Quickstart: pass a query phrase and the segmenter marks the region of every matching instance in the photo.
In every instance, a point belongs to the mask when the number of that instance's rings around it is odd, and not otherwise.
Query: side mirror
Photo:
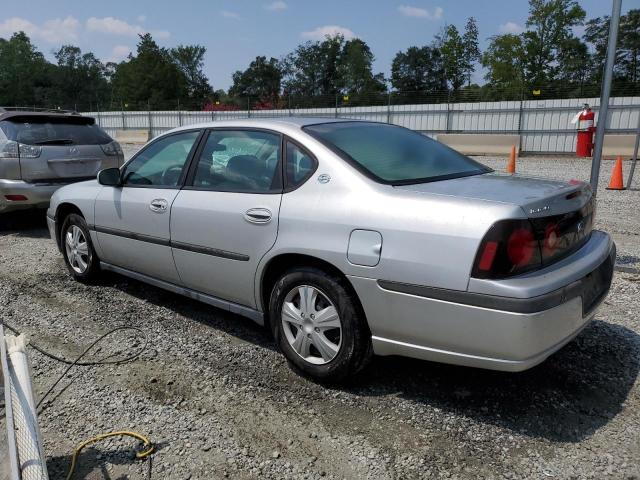
[[[121,173],[119,168],[107,168],[99,172],[97,178],[99,184],[106,186],[112,186],[117,187],[122,184],[121,179]]]

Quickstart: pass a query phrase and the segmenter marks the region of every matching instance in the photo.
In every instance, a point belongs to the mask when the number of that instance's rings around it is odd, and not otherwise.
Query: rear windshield
[[[23,118],[19,120],[5,120],[0,123],[0,127],[8,139],[29,145],[102,145],[110,143],[112,139],[98,126],[94,124],[81,124],[69,122],[62,119],[36,118]]]
[[[379,123],[359,122],[336,122],[306,126],[304,130],[322,142],[368,176],[379,182],[396,185],[427,182],[485,173],[491,169],[422,134],[397,126]]]

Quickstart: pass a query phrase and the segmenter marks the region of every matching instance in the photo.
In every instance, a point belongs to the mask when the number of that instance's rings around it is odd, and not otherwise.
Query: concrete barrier
[[[626,159],[632,157],[635,143],[635,135],[631,134],[621,134],[617,135],[613,134],[607,134],[604,138],[602,153],[603,157],[615,158],[619,155]]]
[[[122,144],[144,144],[148,142],[149,138],[149,131],[145,129],[132,129],[128,130],[116,130],[115,136],[115,140]]]
[[[518,152],[520,148],[520,136],[509,134],[437,134],[437,140],[464,154],[471,155],[510,155],[512,145],[516,146]]]

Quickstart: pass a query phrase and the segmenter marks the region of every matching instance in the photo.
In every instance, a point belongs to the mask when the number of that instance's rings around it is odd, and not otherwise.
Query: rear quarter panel
[[[261,271],[269,260],[281,254],[292,253],[306,254],[329,262],[346,275],[386,280],[451,289],[466,290],[472,265],[480,241],[493,222],[505,218],[524,218],[524,213],[520,207],[502,203],[456,198],[454,192],[450,195],[417,193],[375,183],[362,175],[320,144],[313,144],[307,139],[303,144],[311,146],[319,161],[319,168],[312,177],[298,189],[283,196],[280,212],[278,237],[274,246],[263,259],[258,269],[256,281],[260,281]],[[350,234],[355,229],[375,230],[383,237],[380,262],[372,267],[354,265],[348,261],[347,252]],[[331,176],[329,183],[320,183],[317,178],[324,173]],[[260,288],[259,282],[256,287],[258,303]]]

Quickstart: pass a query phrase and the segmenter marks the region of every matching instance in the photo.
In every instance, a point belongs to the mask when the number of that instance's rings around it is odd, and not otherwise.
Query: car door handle
[[[267,223],[271,221],[272,215],[271,211],[265,208],[253,208],[246,211],[244,216],[245,220],[251,223],[259,224],[263,224]]]
[[[162,213],[166,212],[168,207],[168,203],[167,200],[163,199],[155,199],[150,202],[149,209],[154,212],[157,213]]]

